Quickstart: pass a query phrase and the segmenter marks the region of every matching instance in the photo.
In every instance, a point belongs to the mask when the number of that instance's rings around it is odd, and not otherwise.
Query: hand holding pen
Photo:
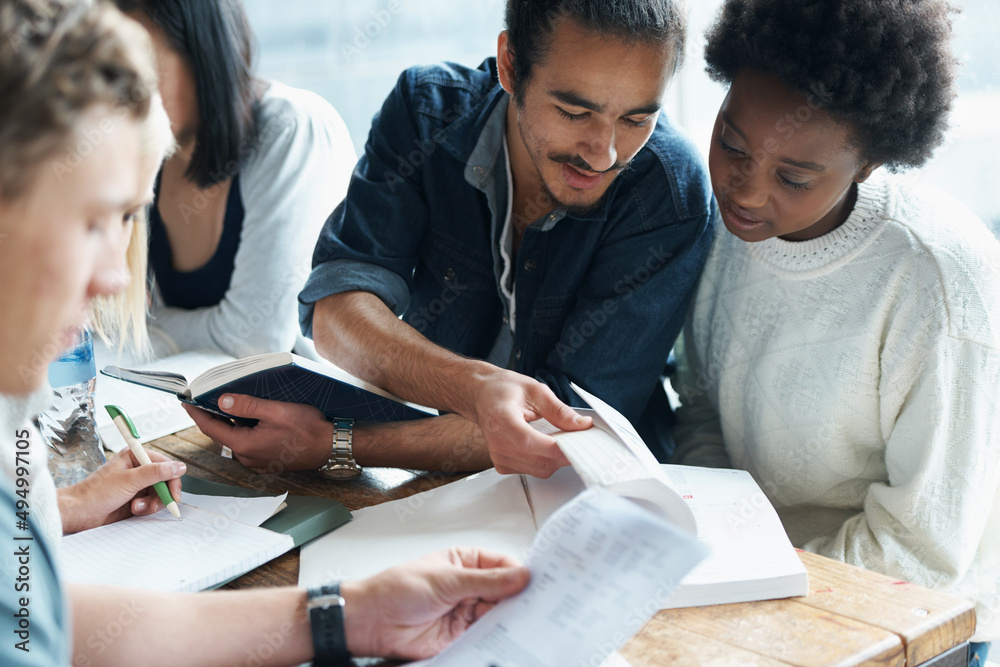
[[[108,462],[81,482],[58,490],[58,499],[64,534],[69,534],[126,519],[132,516],[153,514],[164,508],[164,503],[154,489],[157,482],[164,483],[170,492],[169,500],[179,500],[181,496],[181,476],[187,471],[184,463],[169,459],[156,451],[148,452],[151,464],[143,466],[132,451],[127,449],[108,457]]]
[[[147,466],[152,464],[150,457],[138,440],[139,435],[132,421],[122,409],[112,404],[105,407],[129,448],[141,466]],[[160,480],[152,486],[165,506],[177,519],[181,518],[179,507],[164,482]]]

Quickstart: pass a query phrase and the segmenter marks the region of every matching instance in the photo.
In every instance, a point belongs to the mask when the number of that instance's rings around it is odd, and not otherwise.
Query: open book
[[[117,405],[124,409],[138,429],[141,444],[195,426],[194,422],[174,395],[119,380],[99,374],[96,380],[95,398],[97,430],[105,448],[118,452],[126,446],[104,405]],[[202,351],[191,351],[150,360],[140,359],[107,347],[100,341],[95,341],[95,361],[98,369],[113,364],[125,364],[140,370],[167,370],[193,377],[215,366],[231,361],[236,359],[220,352]]]
[[[672,598],[657,601],[664,608],[706,605],[807,595],[808,574],[791,545],[774,510],[748,472],[659,465],[626,419],[611,407],[581,389],[573,387],[595,410],[579,412],[594,417],[595,427],[586,431],[552,433],[572,465],[547,480],[524,476],[502,476],[491,470],[411,497],[357,510],[352,522],[302,548],[299,584],[313,586],[335,575],[341,578],[365,577],[396,564],[450,546],[470,545],[491,549],[523,559],[530,551],[532,541],[547,519],[587,487],[602,487],[636,502],[697,537],[712,550],[708,558],[690,573]],[[536,428],[553,431],[550,425],[536,423]]]
[[[218,407],[218,398],[227,393],[242,394],[270,400],[309,404],[320,410],[328,418],[352,418],[359,421],[386,422],[437,416],[437,411],[405,401],[381,389],[354,377],[332,364],[315,362],[289,352],[258,355],[218,365],[202,373],[189,382],[182,374],[161,371],[124,369],[110,365],[100,371],[105,375],[136,384],[174,394],[181,400],[246,425],[253,425],[257,421],[237,418],[227,414]]]

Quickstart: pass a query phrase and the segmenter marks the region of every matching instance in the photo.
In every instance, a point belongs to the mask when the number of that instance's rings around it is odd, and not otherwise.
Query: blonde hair
[[[98,333],[106,343],[118,345],[121,350],[126,344],[142,357],[150,353],[146,326],[147,310],[147,282],[148,232],[146,211],[142,211],[135,219],[126,258],[130,279],[124,290],[115,296],[98,298],[94,300],[91,317],[94,331]],[[158,166],[174,152],[175,141],[171,132],[170,123],[159,96],[155,94],[151,100],[149,112],[140,127],[140,151],[142,159],[153,158]]]

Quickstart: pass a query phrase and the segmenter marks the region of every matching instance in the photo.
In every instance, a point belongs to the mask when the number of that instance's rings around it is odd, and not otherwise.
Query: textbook
[[[630,499],[655,512],[680,529],[693,534],[710,549],[710,555],[682,580],[680,588],[670,598],[656,601],[663,608],[688,607],[808,595],[808,574],[789,541],[774,509],[750,475],[744,471],[658,464],[628,421],[608,405],[574,385],[574,389],[594,409],[578,411],[594,418],[594,427],[585,431],[559,432],[544,421],[532,424],[538,429],[552,434],[572,464],[546,480],[521,475],[503,476],[491,470],[410,497],[355,511],[353,521],[305,546],[301,552],[299,585],[316,585],[334,562],[341,578],[362,578],[399,563],[444,548],[463,545],[482,547],[524,559],[547,519],[587,488],[603,488]]]
[[[183,374],[162,371],[125,369],[112,365],[102,369],[102,374],[124,381],[174,394],[182,401],[227,418],[238,424],[252,426],[257,420],[242,419],[226,413],[218,407],[218,398],[227,393],[242,394],[270,400],[308,404],[318,408],[328,419],[352,418],[358,421],[377,422],[398,421],[436,416],[438,411],[405,401],[375,386],[358,379],[332,364],[317,362],[286,352],[258,355],[221,364],[207,370],[189,382]]]

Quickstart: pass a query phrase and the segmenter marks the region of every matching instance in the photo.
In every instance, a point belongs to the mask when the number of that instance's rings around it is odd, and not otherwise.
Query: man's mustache
[[[574,156],[566,154],[554,154],[549,156],[549,159],[559,164],[568,164],[578,169],[588,171],[597,174],[604,174],[622,170],[628,167],[628,163],[616,162],[606,170],[600,171],[594,169],[579,155]]]

